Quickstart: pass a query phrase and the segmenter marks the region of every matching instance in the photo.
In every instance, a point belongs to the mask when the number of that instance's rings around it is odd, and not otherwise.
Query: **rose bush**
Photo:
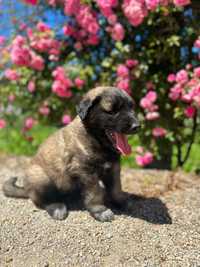
[[[98,85],[116,85],[120,90],[124,90],[133,97],[136,103],[136,110],[142,123],[142,129],[139,135],[140,141],[143,148],[136,151],[136,161],[139,166],[153,166],[158,161],[160,167],[172,167],[172,154],[177,153],[177,166],[182,166],[188,158],[199,124],[198,111],[200,107],[200,71],[199,62],[200,46],[199,29],[195,22],[198,17],[198,13],[192,13],[193,9],[189,0],[84,0],[61,0],[35,1],[23,0],[32,6],[40,5],[54,13],[58,8],[67,22],[54,31],[50,24],[40,21],[32,28],[25,25],[19,27],[18,34],[4,46],[4,36],[0,38],[3,78],[4,86],[1,92],[1,103],[5,112],[1,119],[1,129],[10,123],[13,123],[16,109],[21,111],[22,127],[22,132],[26,134],[35,124],[40,123],[54,124],[59,126],[68,124],[75,113],[75,106],[82,94],[91,88]],[[13,106],[13,112],[6,112],[8,106]],[[183,156],[183,144],[187,146],[186,152]],[[195,47],[196,55],[191,51]]]

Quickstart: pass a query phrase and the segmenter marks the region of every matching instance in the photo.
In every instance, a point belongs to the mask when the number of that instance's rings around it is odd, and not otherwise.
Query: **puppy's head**
[[[109,140],[111,145],[115,147],[117,151],[121,153],[126,155],[131,153],[131,148],[128,143],[126,135],[133,134],[137,131],[140,126],[139,122],[134,112],[134,105],[133,101],[130,96],[123,91],[117,88],[113,87],[98,87],[93,89],[87,93],[77,108],[77,112],[79,116],[84,123],[88,127],[97,131],[104,131]]]

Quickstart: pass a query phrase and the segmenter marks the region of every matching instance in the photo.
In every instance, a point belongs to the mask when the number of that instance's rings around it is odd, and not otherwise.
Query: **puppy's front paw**
[[[68,214],[66,205],[62,203],[53,203],[51,204],[46,206],[45,208],[48,213],[53,219],[58,220],[64,220],[67,216]]]
[[[103,222],[111,222],[114,218],[114,214],[110,209],[106,209],[106,210],[98,212],[92,213],[92,216],[97,220]]]

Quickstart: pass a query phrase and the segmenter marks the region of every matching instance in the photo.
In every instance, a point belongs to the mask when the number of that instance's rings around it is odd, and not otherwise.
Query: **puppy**
[[[67,126],[59,130],[52,135],[40,146],[36,155],[31,159],[30,163],[26,168],[26,178],[23,183],[23,188],[16,185],[17,178],[12,178],[4,183],[3,188],[4,194],[9,197],[22,198],[30,198],[36,206],[46,210],[51,217],[60,220],[65,219],[67,215],[67,207],[64,200],[66,193],[72,191],[76,186],[81,185],[83,196],[84,205],[94,218],[100,221],[111,221],[114,217],[113,212],[105,206],[104,199],[105,194],[109,195],[113,202],[120,205],[126,202],[125,194],[122,192],[120,178],[120,154],[126,155],[131,153],[131,148],[127,141],[126,135],[134,134],[140,126],[133,109],[133,101],[125,92],[114,87],[98,87],[91,90],[85,95],[77,108],[78,116]]]

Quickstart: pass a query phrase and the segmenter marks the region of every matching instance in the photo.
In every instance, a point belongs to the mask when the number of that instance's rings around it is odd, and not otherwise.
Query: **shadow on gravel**
[[[127,193],[128,198],[129,200],[129,204],[127,209],[120,208],[110,204],[109,200],[107,200],[107,206],[111,207],[115,214],[120,215],[125,215],[129,217],[141,219],[153,224],[172,224],[172,220],[169,214],[168,209],[165,204],[159,198],[151,197],[144,197],[132,194]],[[79,192],[74,193],[72,195],[68,195],[66,203],[69,210],[85,210],[82,204],[82,201],[80,197],[81,193]]]
[[[172,220],[168,211],[168,209],[164,203],[159,199],[154,197],[143,197],[131,194],[130,196],[129,194],[130,203],[132,203],[128,206],[131,206],[126,210],[121,209],[116,211],[117,214],[123,214],[134,218],[138,218],[146,221],[153,224],[172,224]]]

